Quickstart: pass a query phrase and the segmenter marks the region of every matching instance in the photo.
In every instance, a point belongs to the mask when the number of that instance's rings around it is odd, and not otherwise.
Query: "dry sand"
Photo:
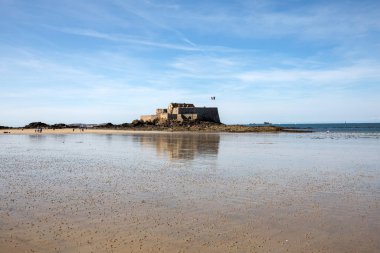
[[[22,135],[36,135],[57,134],[116,134],[137,133],[158,133],[163,131],[152,131],[126,130],[104,129],[84,129],[84,132],[79,129],[74,129],[70,128],[66,128],[64,129],[44,129],[43,128],[42,133],[38,133],[33,129],[1,129],[0,134]]]

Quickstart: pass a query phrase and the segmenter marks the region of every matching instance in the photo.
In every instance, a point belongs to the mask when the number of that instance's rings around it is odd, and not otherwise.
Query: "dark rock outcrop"
[[[137,126],[141,126],[145,125],[145,122],[141,120],[136,120],[138,119],[134,120],[131,122],[132,126],[137,127]]]
[[[51,126],[47,124],[42,122],[33,122],[25,126],[25,128],[47,128]]]
[[[56,129],[61,129],[69,127],[67,125],[63,123],[58,123],[60,124],[55,124],[51,125],[51,128]]]

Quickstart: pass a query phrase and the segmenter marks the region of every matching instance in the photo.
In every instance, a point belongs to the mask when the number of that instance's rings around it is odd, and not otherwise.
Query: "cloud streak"
[[[138,46],[142,46],[158,48],[191,52],[226,52],[224,53],[233,52],[244,52],[238,48],[234,48],[217,45],[197,45],[184,37],[182,39],[186,44],[170,43],[148,40],[142,37],[136,36],[129,36],[122,34],[117,34],[105,33],[94,30],[89,29],[69,28],[52,28],[52,29],[68,34],[81,36],[110,41],[110,42],[121,43],[133,44]],[[251,50],[243,50],[247,52]]]
[[[236,77],[242,81],[251,83],[272,82],[282,83],[291,82],[296,83],[300,82],[320,84],[324,84],[328,83],[330,85],[346,83],[352,84],[353,83],[364,80],[380,80],[379,66],[362,66],[353,66],[334,69],[316,70],[307,70],[297,69],[283,70],[279,69],[260,71],[252,71],[240,74]]]

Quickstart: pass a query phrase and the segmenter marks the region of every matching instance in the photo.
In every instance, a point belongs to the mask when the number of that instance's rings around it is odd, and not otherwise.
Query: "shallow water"
[[[351,133],[380,133],[380,123],[331,123],[327,124],[276,124],[276,125],[289,128],[301,129],[306,130],[310,130],[314,132],[324,132],[328,131],[328,132]]]
[[[380,135],[375,133],[246,134],[160,133],[119,135],[0,135],[0,252],[247,252],[380,252]]]

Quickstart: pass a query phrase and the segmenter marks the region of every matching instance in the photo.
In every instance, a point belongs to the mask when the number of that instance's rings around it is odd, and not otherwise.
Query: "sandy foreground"
[[[62,130],[45,130],[43,134],[34,134],[34,130],[10,130],[14,136],[0,136],[0,252],[121,252],[295,252],[380,252],[380,199],[379,184],[380,180],[378,151],[380,143],[375,139],[362,139],[349,143],[344,139],[313,139],[303,135],[178,134],[105,135],[124,133],[128,131],[110,130],[85,130],[95,135],[79,135],[79,130],[66,129]]]

